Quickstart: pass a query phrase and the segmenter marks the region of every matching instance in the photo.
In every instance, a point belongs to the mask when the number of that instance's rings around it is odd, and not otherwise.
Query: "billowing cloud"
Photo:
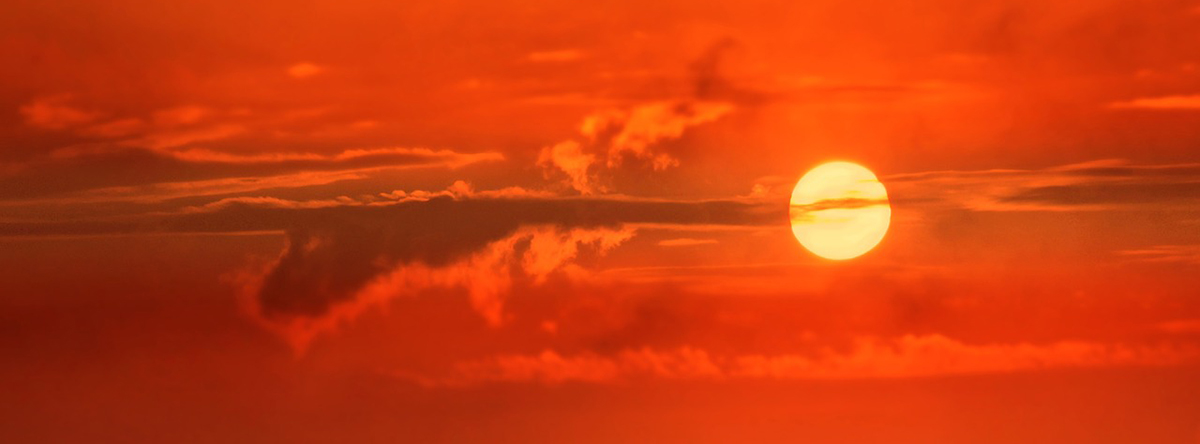
[[[414,295],[431,288],[462,288],[467,292],[471,305],[489,325],[498,326],[504,322],[504,300],[516,280],[540,285],[550,274],[561,271],[570,276],[585,274],[584,270],[572,262],[583,248],[602,254],[634,236],[634,230],[622,228],[561,228],[554,226],[526,226],[475,249],[465,243],[456,247],[447,242],[437,245],[423,245],[412,239],[388,249],[373,251],[368,246],[377,239],[290,233],[283,256],[261,276],[245,275],[241,281],[244,299],[252,314],[265,325],[283,335],[298,352],[303,352],[316,335],[334,330],[341,324],[352,320],[369,307],[386,304],[391,298]]]
[[[579,128],[583,141],[568,140],[543,149],[539,156],[539,164],[550,172],[559,171],[567,176],[567,184],[582,194],[593,194],[606,190],[598,185],[600,169],[616,169],[631,160],[639,160],[657,172],[679,165],[679,159],[668,153],[652,149],[657,143],[680,138],[688,128],[717,120],[735,109],[731,103],[685,100],[646,103],[627,109],[609,109],[586,115]],[[603,164],[598,164],[597,157],[605,159]]]
[[[575,141],[565,141],[544,149],[539,154],[538,165],[548,169],[556,169],[566,174],[568,183],[571,187],[584,195],[594,194],[605,191],[603,187],[596,184],[594,179],[589,171],[595,163],[596,159],[594,155],[584,153],[580,144]]]
[[[642,105],[624,113],[619,112],[602,114],[603,118],[594,124],[592,137],[602,137],[607,133],[612,134],[606,162],[610,168],[618,166],[628,158],[648,159],[654,170],[662,170],[678,165],[680,161],[668,154],[651,151],[650,147],[661,141],[679,138],[687,128],[716,120],[734,109],[730,103],[696,101],[698,102],[664,102]]]
[[[610,356],[588,352],[567,356],[551,350],[531,355],[512,354],[458,363],[447,375],[432,377],[401,376],[427,386],[465,386],[492,383],[531,383],[554,384],[569,382],[606,383],[649,378],[722,380],[735,379],[854,379],[927,377],[945,375],[1014,372],[1061,368],[1174,365],[1196,361],[1200,356],[1200,350],[1193,346],[1173,345],[1132,345],[1074,341],[1065,341],[1042,344],[1023,343],[969,344],[939,335],[908,335],[893,339],[863,338],[847,351],[827,350],[812,354],[748,355],[727,356],[688,346],[663,350],[644,348],[625,349]]]

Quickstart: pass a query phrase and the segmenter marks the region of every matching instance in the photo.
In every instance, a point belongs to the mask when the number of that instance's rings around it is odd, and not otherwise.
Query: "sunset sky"
[[[3,0],[0,11],[0,442],[549,442],[1200,443],[1200,3],[1195,0],[639,1],[283,1]],[[886,198],[818,200],[851,213],[865,204],[891,206],[883,241],[860,257],[830,261],[796,241],[793,189],[805,172],[833,160],[867,167],[886,188]]]

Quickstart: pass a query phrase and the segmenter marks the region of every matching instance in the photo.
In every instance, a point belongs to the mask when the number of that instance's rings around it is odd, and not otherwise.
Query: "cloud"
[[[603,187],[596,185],[595,180],[589,172],[595,163],[596,159],[594,155],[583,153],[581,145],[575,141],[565,141],[544,149],[539,153],[538,164],[548,170],[556,169],[566,174],[569,186],[585,195],[595,194],[606,191]]]
[[[554,193],[538,190],[531,190],[520,187],[512,186],[494,190],[488,190],[476,191],[467,181],[457,180],[443,191],[412,190],[414,191],[396,190],[385,193],[380,193],[379,196],[393,202],[416,201],[426,201],[440,197],[447,197],[455,199],[470,198],[509,199],[536,198],[548,198],[555,197]]]
[[[125,235],[151,233],[227,233],[315,229],[331,231],[348,231],[352,235],[382,238],[389,242],[402,243],[410,236],[421,234],[425,247],[444,249],[470,239],[472,234],[483,235],[485,239],[494,239],[523,225],[554,225],[566,227],[592,227],[625,225],[656,228],[701,227],[705,230],[773,225],[786,219],[786,209],[777,205],[729,200],[702,200],[696,201],[635,198],[625,196],[579,197],[546,196],[539,193],[502,189],[476,192],[469,198],[438,196],[427,199],[403,199],[392,202],[375,202],[371,205],[345,204],[334,207],[304,208],[313,205],[268,203],[235,199],[219,206],[219,211],[193,211],[134,215],[113,219],[78,218],[51,222],[0,222],[0,236],[66,236]],[[394,244],[376,243],[373,248],[391,248]],[[432,235],[444,231],[453,233]]]
[[[716,93],[727,92],[730,87],[728,83],[720,74],[721,63],[725,54],[738,45],[734,39],[726,37],[715,42],[696,60],[690,66],[694,76],[694,93],[696,97],[701,98],[709,97]]]
[[[219,122],[204,124],[216,112],[210,108],[194,105],[178,106],[155,111],[146,119],[135,117],[124,117],[97,124],[83,126],[96,120],[102,114],[80,110],[68,105],[69,94],[38,99],[22,107],[21,111],[30,125],[46,129],[61,130],[70,130],[76,134],[91,138],[117,139],[114,144],[163,150],[197,143],[224,139],[247,132],[246,126],[237,123]]]
[[[382,305],[392,298],[415,295],[430,288],[461,288],[466,291],[471,305],[489,325],[498,326],[504,321],[504,299],[517,280],[534,285],[542,284],[552,273],[562,271],[572,276],[586,273],[572,262],[584,247],[600,255],[634,236],[633,230],[621,228],[563,228],[552,226],[526,226],[455,259],[439,260],[417,249],[383,251],[367,263],[368,256],[358,255],[366,246],[344,236],[332,237],[289,235],[289,242],[279,260],[260,276],[247,275],[241,279],[243,295],[252,314],[269,328],[283,335],[298,353],[303,353],[316,335],[336,330],[338,326],[351,321],[370,307]]]
[[[1168,262],[1181,263],[1200,264],[1200,245],[1160,245],[1142,249],[1130,250],[1122,250],[1117,253],[1137,262],[1146,262],[1161,263]]]
[[[345,181],[365,179],[372,172],[380,169],[363,169],[344,171],[323,171],[305,172],[258,177],[239,177],[181,182],[156,183],[144,185],[108,187],[73,193],[63,196],[29,200],[20,200],[8,202],[12,204],[57,204],[111,202],[157,203],[173,199],[245,193],[269,189],[297,188],[324,185]],[[399,169],[404,167],[381,167],[381,169]]]
[[[547,177],[558,171],[567,176],[566,184],[583,194],[595,194],[608,191],[598,184],[601,170],[613,170],[632,160],[641,160],[656,172],[679,166],[679,160],[671,154],[654,150],[654,146],[664,141],[680,138],[688,128],[717,120],[735,109],[731,103],[684,100],[646,103],[627,109],[611,109],[595,112],[584,117],[579,130],[583,140],[568,140],[542,149],[537,163],[547,171]],[[597,156],[606,159],[602,165],[598,163]]]
[[[684,347],[676,350],[661,352],[646,348],[625,350],[612,357],[607,357],[594,354],[584,354],[577,356],[563,356],[556,352],[549,350],[533,355],[503,355],[484,360],[459,363],[454,369],[454,375],[444,378],[413,378],[420,384],[430,386],[467,386],[497,382],[558,384],[568,382],[608,383],[625,379],[651,377],[675,379],[724,379],[725,373],[706,351],[689,347]]]
[[[716,121],[737,109],[734,103],[747,103],[757,95],[735,89],[720,76],[719,69],[724,52],[733,45],[732,39],[722,39],[712,46],[691,66],[695,88],[688,97],[643,102],[625,106],[604,108],[585,115],[579,126],[579,137],[546,147],[540,152],[538,165],[545,169],[547,177],[560,173],[566,176],[565,183],[582,194],[596,194],[611,191],[598,184],[612,171],[630,164],[659,171],[679,166],[681,161],[674,154],[657,148],[663,143],[681,138],[689,128]],[[536,53],[544,61],[574,58],[573,52]],[[551,102],[576,101],[580,98],[567,95],[555,95]]]
[[[1200,110],[1200,94],[1193,95],[1180,95],[1140,98],[1124,101],[1110,103],[1108,107],[1116,109],[1136,109],[1159,110]]]
[[[333,330],[368,308],[383,303],[399,295],[411,295],[430,288],[463,288],[473,307],[492,326],[503,322],[503,301],[514,282],[537,286],[556,273],[576,278],[589,274],[573,262],[582,253],[603,254],[631,238],[638,223],[758,225],[783,219],[771,209],[733,201],[680,202],[606,198],[527,198],[472,191],[462,184],[449,194],[414,201],[407,192],[393,203],[367,203],[347,198],[299,202],[264,197],[226,199],[180,214],[144,216],[136,220],[30,224],[0,223],[0,235],[38,235],[188,232],[286,232],[286,244],[277,261],[241,274],[236,281],[247,307],[266,326],[282,334],[301,351],[315,335]]]
[[[80,133],[87,136],[106,138],[118,138],[142,132],[147,126],[146,122],[141,119],[135,118],[125,118],[92,125],[82,129]]]
[[[567,62],[581,60],[585,55],[582,51],[574,49],[566,49],[564,50],[544,51],[528,53],[525,58],[527,61],[540,63],[551,62]]]
[[[725,356],[688,346],[664,350],[645,348],[625,349],[609,356],[588,352],[568,357],[551,350],[531,355],[504,355],[456,364],[446,376],[429,377],[398,375],[427,386],[469,386],[491,383],[530,383],[557,384],[569,382],[608,383],[648,378],[721,380],[742,379],[795,379],[812,380],[932,377],[946,375],[1014,372],[1058,368],[1175,365],[1200,359],[1200,350],[1193,346],[1108,344],[1092,342],[1066,341],[1043,344],[1020,343],[1004,344],[968,344],[944,336],[934,335],[908,335],[892,339],[862,338],[849,350],[840,351],[829,349],[812,354],[750,355]]]
[[[881,199],[847,198],[837,198],[833,199],[822,199],[809,204],[790,204],[791,211],[804,212],[811,212],[835,209],[856,209],[887,205],[889,201],[885,198]]]
[[[881,180],[889,190],[892,199],[902,205],[921,206],[949,206],[977,211],[1097,211],[1153,206],[1159,209],[1168,208],[1172,205],[1194,205],[1200,195],[1200,164],[1191,163],[1150,165],[1134,165],[1122,160],[1099,160],[1032,170],[1004,169],[965,171],[934,171],[886,176]]]
[[[618,166],[629,157],[650,160],[654,170],[663,170],[679,164],[677,159],[665,153],[651,152],[650,147],[661,141],[679,138],[687,128],[716,120],[732,111],[733,104],[718,102],[689,102],[664,102],[641,105],[626,112],[613,112],[603,113],[592,116],[595,122],[591,124],[593,137],[600,137],[606,132],[612,133],[607,156],[607,163],[610,168]]]
[[[153,121],[156,125],[169,127],[174,126],[189,125],[197,123],[201,121],[212,114],[212,110],[206,107],[191,105],[185,105],[159,110],[153,113]]]
[[[319,74],[325,71],[325,68],[308,62],[302,62],[290,66],[287,70],[288,75],[294,78],[301,79],[308,78]]]
[[[363,202],[344,196],[335,199],[298,201],[262,196],[257,197],[237,197],[225,198],[199,206],[185,207],[181,212],[186,213],[194,213],[215,212],[233,206],[252,206],[265,208],[288,209],[302,209],[325,208],[344,206],[363,205]]]
[[[682,238],[678,238],[674,239],[668,239],[657,242],[657,246],[668,247],[682,247],[717,244],[719,242],[714,239],[704,239]]]
[[[438,288],[463,289],[482,318],[492,324],[502,323],[505,297],[513,284],[539,285],[557,273],[575,280],[592,274],[574,263],[577,257],[602,254],[626,242],[639,227],[746,227],[771,225],[787,219],[784,205],[736,200],[678,201],[611,195],[599,197],[564,197],[513,187],[496,190],[476,190],[464,181],[456,181],[443,191],[401,190],[369,196],[297,201],[267,196],[231,197],[169,213],[157,213],[99,218],[76,218],[37,222],[0,221],[0,237],[156,235],[171,233],[284,233],[286,242],[278,259],[238,274],[235,281],[247,309],[268,328],[285,336],[299,351],[315,337],[395,297]]]
[[[174,148],[201,142],[220,140],[241,134],[247,131],[246,127],[238,124],[217,124],[201,127],[192,127],[180,129],[167,129],[148,132],[138,137],[120,142],[125,145],[143,147],[159,150]]]
[[[255,190],[271,186],[289,186],[289,181],[275,179],[282,178],[298,179],[290,186],[301,186],[360,177],[363,172],[382,169],[417,168],[456,168],[475,163],[502,160],[504,156],[492,152],[468,153],[420,148],[391,148],[353,149],[330,155],[310,153],[281,153],[245,155],[199,150],[162,151],[100,145],[59,150],[47,157],[24,164],[18,170],[0,176],[0,200],[24,200],[57,196],[65,199],[86,200],[149,200]]]
[[[68,104],[72,95],[64,95],[40,97],[19,108],[20,113],[24,116],[26,123],[34,127],[57,130],[88,123],[94,121],[101,114],[80,109]]]
[[[1200,334],[1200,319],[1181,319],[1177,320],[1167,321],[1159,323],[1155,326],[1158,330],[1175,334]]]

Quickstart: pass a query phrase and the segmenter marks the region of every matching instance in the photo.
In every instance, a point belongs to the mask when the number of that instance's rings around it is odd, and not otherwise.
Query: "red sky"
[[[1200,3],[1193,1],[1008,1],[604,2],[180,1],[17,1],[0,4],[0,377],[0,442],[1200,442],[1200,62]],[[788,197],[803,172],[829,160],[851,160],[874,170],[888,191],[893,220],[883,242],[861,258],[834,262],[812,255],[795,240],[788,223]]]

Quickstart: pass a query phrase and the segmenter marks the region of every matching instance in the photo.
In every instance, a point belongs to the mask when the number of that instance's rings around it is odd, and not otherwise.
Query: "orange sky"
[[[9,1],[0,6],[0,262],[0,442],[1200,442],[1200,73],[1200,3],[1190,0],[1136,1],[688,2],[274,1]],[[823,260],[800,247],[788,224],[788,197],[803,172],[830,159],[856,161],[878,174],[893,206],[890,230],[876,249],[848,262]]]

